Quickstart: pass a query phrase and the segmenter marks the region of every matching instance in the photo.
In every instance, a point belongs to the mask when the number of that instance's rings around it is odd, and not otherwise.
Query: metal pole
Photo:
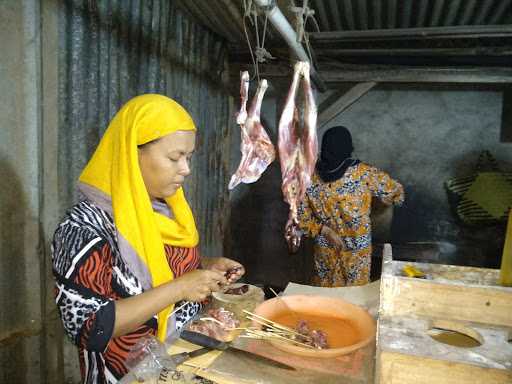
[[[277,5],[274,5],[271,9],[266,11],[266,15],[274,27],[282,36],[299,60],[308,62],[310,65],[310,71],[311,77],[317,88],[320,92],[324,92],[327,89],[323,81],[315,69],[302,45],[297,42],[297,37],[296,33],[286,18]],[[264,8],[271,5],[271,0],[255,0],[255,3],[259,6]]]

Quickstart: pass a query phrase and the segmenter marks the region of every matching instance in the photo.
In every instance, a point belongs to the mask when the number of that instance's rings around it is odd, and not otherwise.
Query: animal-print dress
[[[141,284],[124,263],[120,256],[114,223],[109,213],[101,209],[88,200],[84,200],[70,209],[56,231],[52,246],[53,272],[56,280],[55,293],[56,301],[66,333],[74,344],[78,346],[81,371],[84,384],[115,383],[127,373],[125,362],[131,348],[143,337],[149,335],[156,336],[157,326],[157,317],[153,317],[133,332],[119,337],[112,338],[115,316],[115,300],[135,295],[144,292]],[[168,261],[176,277],[199,267],[200,259],[197,248],[184,248],[164,245]],[[190,303],[175,314],[174,326],[179,329],[200,310],[200,304]],[[182,304],[176,303],[176,309]]]

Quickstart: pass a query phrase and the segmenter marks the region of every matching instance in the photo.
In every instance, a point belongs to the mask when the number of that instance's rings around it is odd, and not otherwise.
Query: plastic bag
[[[125,363],[130,372],[119,383],[130,383],[134,380],[140,382],[145,382],[158,379],[162,372],[174,372],[176,369],[176,364],[172,358],[167,352],[168,347],[167,343],[171,343],[176,339],[173,338],[164,344],[158,340],[153,336],[147,336],[139,340],[131,350]]]

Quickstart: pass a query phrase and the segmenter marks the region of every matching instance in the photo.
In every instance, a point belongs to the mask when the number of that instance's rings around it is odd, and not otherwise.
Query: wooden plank
[[[320,128],[323,127],[335,118],[346,109],[364,95],[378,83],[375,82],[364,82],[356,85],[342,95],[329,105],[324,107],[319,111],[318,122],[317,126]]]
[[[321,47],[315,49],[317,55],[356,56],[512,56],[512,46],[497,46],[495,47],[447,48],[350,48],[328,47]]]
[[[381,303],[381,315],[390,316],[415,315],[437,317],[448,319],[468,321],[512,327],[512,317],[511,313],[512,303],[512,292],[498,287],[470,287],[462,285],[447,285],[420,279],[401,277],[385,278],[381,281],[381,288],[383,296]]]
[[[404,354],[384,351],[379,353],[377,358],[379,367],[377,371],[378,379],[381,384],[429,384],[433,383],[440,384],[503,384],[512,382],[512,371],[508,370],[500,369],[485,368],[472,365],[457,363],[426,358],[418,356]]]
[[[391,246],[387,243],[384,248],[382,269],[380,316],[426,316],[451,320],[458,320],[502,326],[512,326],[511,310],[512,306],[512,288],[497,286],[498,270],[480,268],[449,266],[435,264],[415,263],[406,263],[392,260]],[[410,264],[431,276],[432,280],[412,278],[398,275],[405,264]],[[468,276],[476,276],[472,281]]]
[[[423,67],[380,65],[361,65],[331,62],[322,64],[322,77],[328,89],[334,89],[345,83],[375,82],[380,83],[440,83],[483,84],[505,84],[512,83],[512,68],[508,67]],[[260,76],[275,81],[285,78],[288,82],[292,72],[289,66],[270,64],[260,65]],[[252,69],[247,63],[231,63],[231,70],[238,76],[239,70]]]
[[[322,76],[326,83],[331,87],[336,84],[347,82],[380,82],[417,83],[500,83],[504,84],[512,82],[512,68],[506,67],[466,67],[462,68],[452,67],[414,67],[402,66],[338,64],[330,63],[331,68],[327,69],[330,65],[324,64],[323,67]]]
[[[373,41],[377,40],[430,39],[434,38],[436,39],[471,38],[494,37],[507,37],[512,36],[512,25],[501,25],[485,26],[464,26],[442,27],[412,28],[379,29],[369,30],[357,30],[343,31],[321,32],[314,32],[309,34],[310,38],[316,43],[356,41],[361,41],[368,40]]]

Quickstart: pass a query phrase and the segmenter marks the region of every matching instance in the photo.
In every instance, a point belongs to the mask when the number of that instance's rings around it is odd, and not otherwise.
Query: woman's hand
[[[323,236],[332,244],[339,250],[343,250],[343,243],[341,238],[333,229],[326,225],[323,225],[320,234]]]
[[[223,273],[217,271],[207,270],[194,270],[183,275],[169,282],[148,290],[140,294],[115,301],[116,314],[113,335],[114,337],[121,336],[133,331],[155,314],[159,312],[169,305],[185,300],[198,302],[203,301],[213,292],[220,290],[222,285],[226,284],[227,280]]]
[[[227,284],[231,284],[237,281],[244,275],[245,271],[244,267],[239,263],[233,260],[223,257],[203,257],[201,261],[204,268],[208,270],[217,271],[223,274],[227,279]]]
[[[196,302],[204,301],[213,292],[219,291],[228,281],[222,272],[214,270],[196,269],[196,270],[188,272],[172,281],[172,284],[179,290],[181,299]]]

